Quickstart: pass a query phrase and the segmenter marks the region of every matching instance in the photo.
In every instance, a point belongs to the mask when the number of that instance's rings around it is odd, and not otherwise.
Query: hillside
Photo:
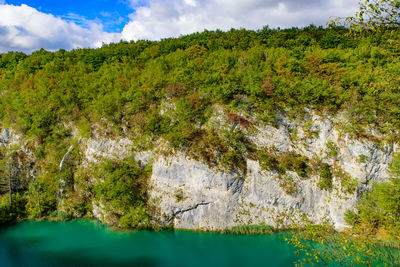
[[[327,218],[340,230],[348,226],[344,218],[373,187],[373,182],[385,182],[394,175],[388,170],[398,146],[400,123],[400,31],[386,30],[355,35],[342,28],[326,29],[310,26],[302,29],[273,30],[266,28],[256,31],[239,30],[203,32],[157,42],[143,41],[105,45],[101,48],[51,52],[41,50],[29,55],[12,52],[1,55],[0,65],[1,176],[1,221],[49,216],[70,217],[96,217],[107,223],[123,227],[156,227],[169,225],[187,229],[220,230],[240,225],[266,223],[278,227],[289,227],[300,222],[303,215],[315,223]],[[389,236],[399,233],[394,225],[379,217],[367,230],[386,229]],[[399,214],[383,213],[377,208],[377,215],[397,219]],[[9,191],[14,194],[10,208]]]

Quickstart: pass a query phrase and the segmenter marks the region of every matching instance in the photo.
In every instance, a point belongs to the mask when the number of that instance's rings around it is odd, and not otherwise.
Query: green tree
[[[334,19],[330,23],[331,26],[348,26],[351,30],[355,30],[359,31],[365,29],[370,29],[375,30],[379,28],[400,28],[400,0],[361,0],[359,4],[359,9],[353,17],[339,18]]]
[[[375,239],[379,241],[374,247],[375,256],[379,262],[383,262],[389,266],[399,266],[400,262],[400,254],[398,250],[398,244],[400,233],[400,227],[399,223],[400,219],[400,153],[395,155],[390,167],[390,172],[391,176],[389,181],[375,184],[370,192],[365,192],[359,204],[354,211],[352,210],[347,211],[345,215],[345,221],[349,224],[353,226],[353,232],[361,236],[367,236],[371,240]]]
[[[394,237],[398,237],[400,233],[400,227],[398,223],[400,220],[400,152],[394,158],[391,164],[390,169],[391,178],[388,182],[376,183],[371,192],[366,193],[363,197],[361,204],[357,208],[359,216],[359,220],[360,224],[367,225],[369,226],[367,230],[373,233],[380,229],[384,229]]]
[[[147,227],[149,222],[149,218],[146,212],[146,189],[148,176],[151,171],[148,167],[142,169],[132,156],[120,162],[109,160],[105,160],[96,167],[95,171],[95,175],[97,182],[94,187],[96,198],[103,203],[109,203],[105,206],[109,206],[110,210],[109,211],[118,217],[118,226],[124,228],[128,228]]]

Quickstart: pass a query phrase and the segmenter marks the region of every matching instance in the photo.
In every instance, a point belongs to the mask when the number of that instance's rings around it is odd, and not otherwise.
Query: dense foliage
[[[138,163],[131,158],[120,162],[114,162],[110,160],[107,160],[95,168],[94,176],[96,180],[94,187],[95,199],[99,200],[106,208],[107,213],[118,218],[118,226],[125,228],[135,228],[147,226],[149,219],[146,213],[145,207],[147,180],[150,169],[142,170]]]
[[[83,134],[90,129],[86,126],[105,121],[114,124],[117,134],[124,125],[131,132],[150,135],[154,139],[162,135],[177,147],[188,145],[198,135],[206,135],[198,131],[200,127],[185,127],[189,124],[206,124],[210,106],[217,104],[229,105],[234,110],[248,111],[265,121],[274,121],[276,111],[299,112],[305,107],[334,112],[347,109],[356,122],[355,131],[362,131],[357,127],[369,123],[376,124],[383,132],[400,128],[399,111],[399,31],[387,31],[356,39],[341,28],[328,30],[311,26],[303,29],[273,30],[266,28],[259,31],[233,30],[229,32],[207,32],[154,42],[143,41],[105,45],[99,49],[81,49],[68,52],[63,50],[53,53],[41,50],[29,56],[12,52],[1,55],[0,66],[1,106],[0,119],[6,125],[12,125],[24,134],[35,137],[42,143],[47,143],[47,139],[54,138],[55,133],[64,130],[60,122],[67,121],[79,125]],[[175,103],[172,114],[159,115],[163,102]]]

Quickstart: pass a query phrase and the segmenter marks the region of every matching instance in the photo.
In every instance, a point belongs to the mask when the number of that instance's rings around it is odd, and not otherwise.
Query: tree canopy
[[[400,0],[361,0],[359,4],[359,9],[356,13],[355,16],[343,18],[337,18],[331,21],[330,23],[335,26],[341,25],[350,27],[350,29],[360,31],[360,30],[369,29],[374,30],[384,28],[400,28]]]

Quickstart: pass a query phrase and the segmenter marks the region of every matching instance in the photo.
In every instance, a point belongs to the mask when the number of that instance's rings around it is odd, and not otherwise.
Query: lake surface
[[[228,266],[232,267],[239,266],[292,266],[298,259],[294,253],[295,249],[286,244],[283,234],[265,235],[238,235],[211,233],[202,233],[183,231],[172,231],[152,232],[148,231],[126,232],[122,233],[113,231],[98,222],[78,220],[66,222],[23,222],[0,230],[0,266],[129,266],[198,267]]]

